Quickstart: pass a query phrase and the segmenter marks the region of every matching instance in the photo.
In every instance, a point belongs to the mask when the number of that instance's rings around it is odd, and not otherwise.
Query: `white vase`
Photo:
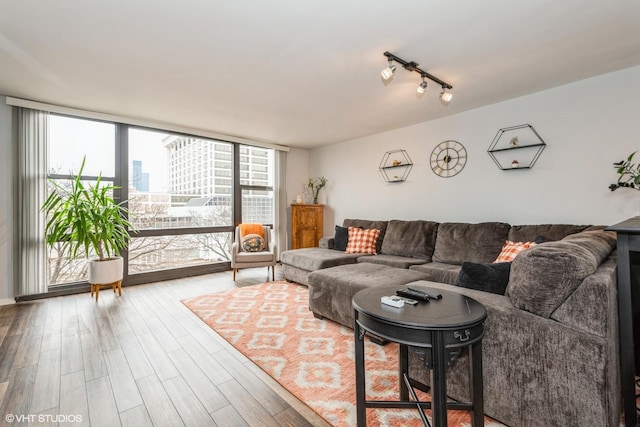
[[[116,257],[101,261],[97,259],[90,260],[88,266],[88,280],[90,284],[110,284],[122,280],[123,276],[123,257]]]

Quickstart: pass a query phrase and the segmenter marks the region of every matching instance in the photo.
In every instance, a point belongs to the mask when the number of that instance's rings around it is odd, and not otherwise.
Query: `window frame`
[[[240,184],[240,146],[252,147],[251,144],[232,141],[165,129],[58,113],[49,113],[53,115],[77,119],[113,124],[115,128],[114,154],[115,158],[115,176],[102,176],[103,181],[111,183],[117,187],[113,195],[116,202],[122,202],[125,207],[129,208],[129,180],[130,176],[129,165],[129,129],[137,129],[158,132],[164,132],[174,135],[202,139],[231,144],[233,148],[229,154],[232,158],[232,195],[232,224],[224,226],[185,227],[139,230],[135,233],[129,232],[133,238],[221,233],[230,233],[232,241],[235,237],[235,227],[241,222],[242,214],[242,190],[256,190],[275,191],[273,186],[266,186],[244,185]],[[130,274],[128,247],[121,251],[124,269],[123,286],[133,285],[180,278],[231,270],[230,261],[213,262],[192,266]],[[50,284],[48,295],[62,295],[88,289],[88,283],[85,279],[80,281],[56,284]],[[47,174],[47,179],[71,179],[71,174]],[[98,178],[93,176],[82,176],[88,180]],[[256,146],[269,150],[274,150],[274,148]],[[263,225],[273,227],[273,223]],[[273,175],[274,180],[276,171],[272,170]],[[215,168],[215,164],[207,171]],[[274,198],[274,213],[276,207]]]

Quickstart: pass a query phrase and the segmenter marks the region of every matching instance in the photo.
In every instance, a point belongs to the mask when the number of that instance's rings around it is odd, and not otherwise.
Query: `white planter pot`
[[[110,284],[122,280],[123,276],[123,261],[122,257],[117,257],[102,261],[94,259],[89,261],[88,268],[88,280],[90,284]]]

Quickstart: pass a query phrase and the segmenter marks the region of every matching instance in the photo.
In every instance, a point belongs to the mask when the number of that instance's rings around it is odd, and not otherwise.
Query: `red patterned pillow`
[[[365,229],[353,227],[348,227],[348,241],[346,249],[346,253],[353,253],[376,254],[376,243],[380,233],[380,229]]]
[[[494,262],[495,263],[508,262],[512,262],[519,253],[536,245],[536,242],[515,242],[507,240],[503,246],[501,252]]]

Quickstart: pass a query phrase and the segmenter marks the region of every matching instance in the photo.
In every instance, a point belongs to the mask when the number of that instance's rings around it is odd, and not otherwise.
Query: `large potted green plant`
[[[94,185],[88,185],[82,182],[81,178],[86,159],[85,157],[78,172],[73,178],[68,188],[50,180],[53,187],[42,208],[48,217],[45,230],[46,243],[51,246],[58,242],[63,242],[68,245],[69,255],[76,259],[81,249],[87,257],[97,254],[97,259],[90,259],[88,266],[88,280],[91,285],[120,284],[123,277],[123,263],[119,252],[126,248],[130,239],[129,230],[135,230],[128,220],[128,210],[123,206],[124,202],[116,203],[112,196],[113,190],[120,188],[109,184],[103,186],[100,173]]]

